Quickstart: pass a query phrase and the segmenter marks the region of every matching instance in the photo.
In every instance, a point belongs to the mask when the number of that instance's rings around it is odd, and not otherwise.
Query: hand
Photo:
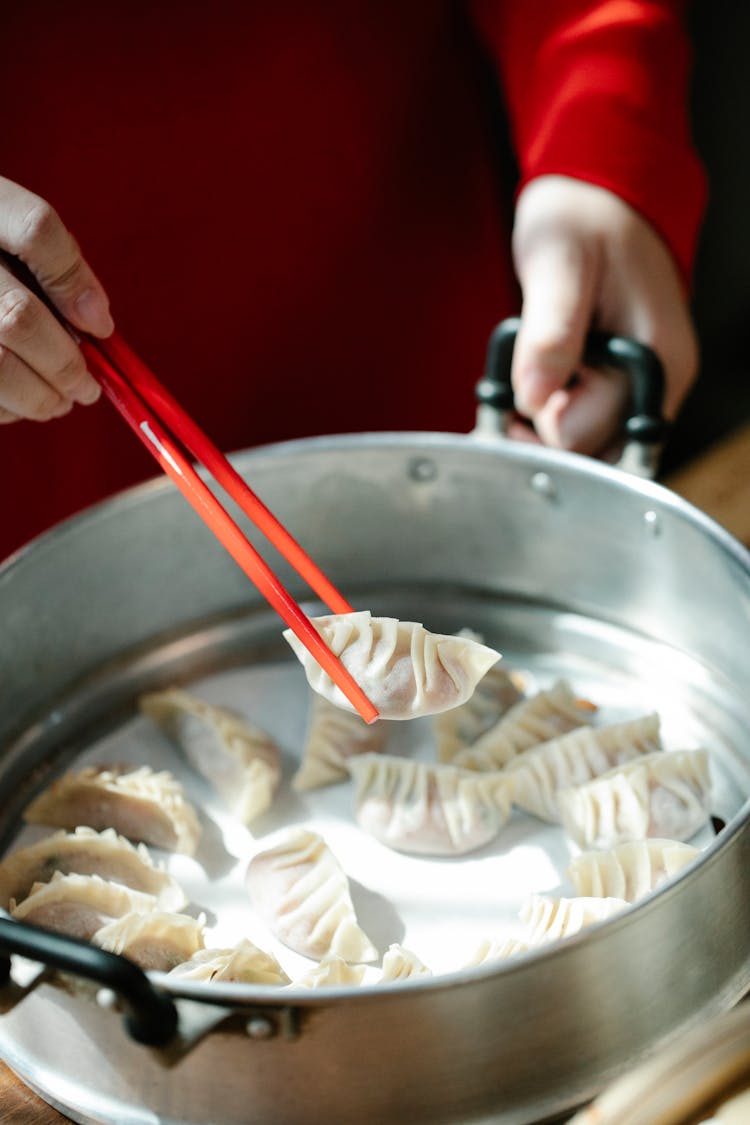
[[[0,262],[0,423],[9,423],[23,418],[43,421],[66,414],[75,403],[90,404],[99,399],[99,387],[86,369],[84,358],[72,338],[39,299],[34,296]],[[21,259],[29,267],[56,306],[74,327],[101,338],[114,331],[106,294],[61,220],[47,202],[16,184],[0,176],[0,247]]]
[[[664,407],[665,417],[673,420],[697,373],[698,349],[683,283],[672,255],[653,228],[620,198],[604,189],[564,176],[544,176],[530,182],[518,197],[513,237],[513,256],[523,295],[522,318],[514,353],[512,377],[518,410],[533,423],[534,431],[517,423],[509,430],[513,436],[602,457],[619,435],[629,390],[624,377],[589,370],[581,364],[584,336],[593,327],[633,338],[652,347],[664,365],[666,387]]]

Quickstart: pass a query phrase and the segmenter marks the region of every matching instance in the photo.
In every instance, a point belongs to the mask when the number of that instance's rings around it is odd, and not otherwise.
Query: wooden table
[[[691,503],[704,511],[727,529],[741,542],[750,548],[750,424],[745,424],[701,456],[668,478],[664,483]]]
[[[750,548],[750,424],[741,428],[664,482],[677,493],[712,516],[737,538]],[[0,1120],[3,1125],[70,1125],[69,1119],[52,1109],[32,1093],[0,1061]]]

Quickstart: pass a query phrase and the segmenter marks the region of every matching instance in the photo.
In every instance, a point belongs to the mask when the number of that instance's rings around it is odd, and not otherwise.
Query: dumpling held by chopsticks
[[[358,683],[384,719],[406,719],[442,712],[463,703],[470,698],[478,682],[501,656],[496,651],[467,637],[436,634],[427,631],[421,624],[384,617],[373,617],[368,610],[313,618],[312,622],[324,640]],[[284,635],[303,665],[310,686],[334,704],[349,710],[353,709],[340,690],[293,633],[286,629]]]

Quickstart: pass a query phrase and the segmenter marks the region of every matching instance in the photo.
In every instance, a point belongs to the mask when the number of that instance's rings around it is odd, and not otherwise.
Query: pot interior
[[[518,812],[494,841],[467,855],[450,859],[408,855],[390,850],[363,833],[354,820],[351,782],[297,794],[289,785],[303,748],[311,694],[302,669],[281,637],[277,617],[259,606],[120,659],[92,675],[21,739],[12,758],[35,763],[18,786],[0,773],[5,845],[26,846],[50,831],[37,825],[22,825],[22,807],[63,770],[88,765],[147,765],[175,773],[201,814],[203,833],[197,856],[159,855],[189,896],[191,913],[207,915],[206,945],[225,948],[246,937],[274,953],[293,981],[313,966],[276,941],[254,914],[243,882],[251,855],[277,841],[277,831],[297,824],[319,831],[347,870],[360,923],[382,955],[393,942],[404,945],[437,975],[463,970],[484,940],[523,936],[518,912],[531,893],[573,896],[565,871],[576,849],[559,828]],[[716,830],[738,816],[750,786],[750,766],[737,749],[745,735],[735,701],[721,682],[707,679],[703,665],[622,627],[533,602],[507,599],[454,585],[392,589],[387,584],[360,589],[355,602],[381,615],[412,616],[447,634],[469,626],[497,646],[530,695],[566,678],[578,696],[596,703],[600,722],[617,722],[658,711],[666,749],[705,747],[711,749],[714,821],[691,842],[702,848],[712,845]],[[271,810],[247,829],[229,815],[210,786],[191,770],[178,750],[136,707],[140,693],[180,684],[207,701],[231,708],[272,734],[284,753],[284,774],[280,793]],[[386,752],[435,762],[435,731],[429,718],[388,724]],[[379,969],[368,969],[365,984],[377,985]]]

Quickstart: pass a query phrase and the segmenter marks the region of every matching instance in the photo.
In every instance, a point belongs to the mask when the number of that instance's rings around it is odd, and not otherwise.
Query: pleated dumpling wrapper
[[[531,946],[525,941],[513,936],[508,936],[495,939],[484,939],[479,945],[471,959],[461,967],[465,968],[472,968],[529,952]]]
[[[280,753],[276,744],[269,734],[235,714],[230,709],[210,704],[183,690],[172,688],[163,691],[146,694],[139,699],[139,706],[182,750],[191,766],[209,782],[232,813],[244,824],[248,824],[270,807],[281,777]]]
[[[205,947],[204,932],[205,916],[201,915],[198,919],[186,915],[161,911],[152,911],[148,913],[131,912],[109,922],[95,932],[91,939],[94,944],[107,951],[123,955],[133,961],[144,971],[155,971],[168,972],[189,959]]]
[[[420,624],[384,617],[373,617],[368,610],[314,618],[312,622],[326,643],[347,669],[377,709],[381,718],[402,720],[442,712],[466,702],[483,676],[501,657],[496,651],[467,637],[432,634]],[[352,711],[350,703],[290,629],[283,634],[302,664],[310,687],[338,706]]]
[[[624,900],[612,897],[604,898],[589,897],[557,898],[534,894],[527,899],[520,911],[520,916],[527,929],[524,939],[530,948],[571,936],[584,928],[610,918],[626,909],[630,904]]]
[[[387,723],[377,722],[368,725],[358,714],[339,708],[317,693],[310,692],[310,712],[301,765],[292,779],[292,788],[301,791],[322,787],[348,778],[348,759],[359,754],[381,751],[386,739]]]
[[[247,939],[243,939],[232,948],[211,948],[199,950],[191,958],[172,970],[169,975],[187,980],[263,984],[283,986],[290,983],[290,979],[274,956],[259,948]]]
[[[606,772],[588,783],[560,790],[558,800],[563,829],[582,848],[609,849],[627,841],[651,837],[686,842],[707,823],[710,815],[711,779],[708,753],[703,749],[652,753],[642,756]]]
[[[416,954],[397,943],[392,943],[383,957],[381,978],[379,983],[384,983],[420,977],[429,977],[433,975],[431,970],[422,962]]]
[[[577,699],[571,687],[565,680],[559,680],[551,688],[523,698],[513,706],[471,746],[458,752],[452,760],[452,764],[463,769],[486,771],[502,769],[517,756],[545,742],[592,722],[597,708],[591,701]]]
[[[294,987],[315,988],[335,987],[343,985],[357,985],[361,984],[366,971],[364,965],[351,965],[338,955],[331,955],[324,958],[304,975],[293,982]]]
[[[653,714],[637,719],[598,727],[582,726],[521,753],[509,761],[504,768],[510,775],[514,805],[550,823],[558,823],[557,793],[562,789],[581,784],[639,756],[657,752],[661,747],[658,714]]]
[[[201,834],[201,826],[196,811],[187,800],[181,784],[168,770],[156,772],[146,765],[126,770],[113,766],[89,766],[80,770],[66,773],[57,779],[26,807],[23,818],[28,822],[73,830],[79,826],[87,826],[96,830],[103,830],[109,827],[131,840],[139,841],[167,850],[189,855],[195,853]]]
[[[156,909],[157,899],[153,896],[103,879],[96,875],[61,874],[57,872],[48,883],[32,885],[30,894],[18,904],[11,900],[10,913],[16,920],[29,922],[73,937],[88,940],[107,923],[130,912],[147,913]]]
[[[251,899],[258,914],[279,941],[304,956],[319,960],[334,954],[350,962],[374,961],[378,952],[358,924],[345,872],[321,836],[303,828],[288,829],[277,845],[257,854],[249,863],[246,880]]]
[[[355,814],[360,827],[387,846],[406,853],[429,855],[459,855],[478,849],[496,837],[509,818],[511,790],[506,774],[501,771],[482,773],[461,770],[449,765],[427,763],[391,755],[365,754],[349,760],[349,767],[354,783]]]
[[[664,884],[700,854],[698,848],[683,842],[659,838],[624,841],[609,850],[583,852],[572,860],[567,872],[579,896],[617,897],[632,903]]]
[[[481,736],[498,723],[507,712],[524,697],[519,685],[521,679],[498,664],[492,667],[480,681],[470,699],[464,704],[435,716],[434,723],[439,762],[451,762],[457,754],[473,745]]]
[[[160,907],[165,910],[180,910],[187,902],[187,897],[169,873],[156,865],[143,844],[134,845],[110,828],[99,833],[90,828],[79,826],[71,834],[61,830],[7,856],[0,864],[0,906],[7,909],[11,898],[19,902],[29,894],[32,884],[48,882],[57,871],[63,874],[98,875],[102,878],[157,897]]]

